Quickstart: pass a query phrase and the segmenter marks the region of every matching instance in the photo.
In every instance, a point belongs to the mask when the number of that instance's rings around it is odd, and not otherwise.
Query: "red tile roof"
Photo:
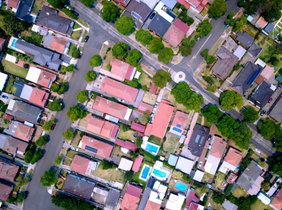
[[[18,172],[19,168],[19,166],[14,165],[10,163],[4,162],[4,161],[0,159],[0,178],[9,180],[10,181],[14,181],[15,178]]]
[[[90,160],[86,158],[82,157],[78,155],[75,155],[75,156],[72,162],[70,167],[71,169],[72,170],[82,174],[86,174],[87,169],[90,162]]]
[[[132,151],[136,151],[137,149],[136,143],[135,145],[133,142],[120,140],[121,139],[116,139],[115,141],[115,145],[116,144],[127,149]]]
[[[63,39],[61,39],[55,36],[53,36],[53,37],[50,44],[49,48],[58,51],[56,52],[60,52],[63,53],[65,48],[67,48],[68,43],[69,42]]]
[[[52,83],[53,82],[54,82],[56,78],[56,74],[54,74],[50,72],[42,70],[41,71],[41,72],[38,78],[37,84],[38,84],[45,87],[50,88]]]
[[[198,210],[198,204],[195,203],[191,203],[190,206],[189,210]]]
[[[0,183],[0,200],[2,200],[6,202],[11,193],[13,188],[10,186]]]
[[[140,155],[134,160],[132,168],[132,171],[137,172],[138,172],[141,164],[143,160],[143,156],[140,156]]]
[[[38,88],[33,88],[32,92],[29,99],[30,102],[38,105],[44,107],[49,96],[49,95],[50,94],[45,91]]]
[[[97,151],[95,154],[96,154],[103,157],[108,158],[110,157],[114,147],[111,145],[97,140],[89,137],[87,136],[83,136],[81,142],[81,148],[83,149],[87,148],[85,147],[87,146],[91,147],[98,150]]]
[[[143,125],[133,122],[132,123],[130,128],[137,131],[144,133],[146,127]]]
[[[221,137],[216,136],[213,144],[209,154],[210,155],[214,157],[216,157],[220,159],[221,159],[224,153],[227,143],[223,141]]]
[[[256,79],[255,81],[257,84],[261,84],[264,80],[265,78],[263,76],[259,75]]]
[[[18,5],[18,4],[20,0],[8,0],[7,6],[8,5],[10,7],[17,9]]]
[[[13,137],[15,137],[23,140],[27,142],[29,142],[30,138],[33,134],[35,129],[21,123],[17,123],[17,127],[14,134],[13,133]]]
[[[188,9],[190,6],[190,4],[185,0],[178,0],[176,1],[183,5]]]
[[[265,21],[265,19],[261,16],[257,22],[256,21],[256,25],[263,29],[268,23],[269,22]]]
[[[267,80],[269,79],[274,72],[274,69],[271,67],[267,65],[266,65],[262,72],[259,74]]]
[[[6,119],[11,121],[13,117],[12,115],[4,114],[3,117],[3,119]]]
[[[158,204],[152,201],[148,200],[144,210],[159,210],[161,206],[161,204]]]
[[[154,107],[151,105],[145,103],[141,101],[139,107],[138,108],[139,110],[144,112],[148,110],[149,110],[151,113]]]
[[[236,150],[235,149],[230,147],[228,152],[224,159],[224,161],[236,167],[238,166],[242,158],[242,153],[240,151]]]
[[[187,127],[188,120],[189,116],[189,114],[181,112],[182,111],[177,111],[174,117],[172,124],[172,126],[174,126],[183,130]]]
[[[282,189],[280,189],[280,190],[276,195],[272,201],[271,204],[273,206],[277,209],[280,209],[278,210],[282,209]]]
[[[142,191],[142,189],[137,187],[130,184],[129,185],[127,191],[124,196],[123,201],[120,207],[123,210],[136,210],[137,206],[137,204],[139,201]]]
[[[190,190],[189,193],[188,197],[187,198],[185,207],[188,208],[189,208],[191,203],[194,202],[198,203],[199,201],[199,200],[196,196],[194,191]]]
[[[134,67],[127,63],[119,60],[117,59],[112,59],[110,63],[111,67],[112,65],[111,72],[112,73],[116,75],[126,79],[130,79],[131,74],[134,68]]]
[[[151,83],[150,87],[149,92],[155,94],[157,90],[157,87],[153,84],[155,83]]]
[[[176,20],[173,25],[172,24],[166,33],[165,32],[164,39],[166,39],[172,46],[177,47],[185,36],[185,35],[189,29],[189,26],[181,21],[182,20],[177,19]]]
[[[148,136],[152,135],[156,136],[160,138],[163,138],[165,134],[171,117],[174,109],[174,107],[165,103],[161,101],[155,115],[155,117],[153,121],[153,124],[147,124],[145,135],[149,135]]]
[[[103,91],[110,94],[122,99],[127,100],[125,101],[135,102],[135,100],[139,91],[137,89],[130,86],[106,77],[103,82],[102,86],[101,87],[101,91]]]

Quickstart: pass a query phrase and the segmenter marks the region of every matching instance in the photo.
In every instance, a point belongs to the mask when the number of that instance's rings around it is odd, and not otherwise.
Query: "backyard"
[[[263,204],[258,198],[257,201],[251,206],[251,210],[273,210],[273,208],[272,208],[268,205]]]
[[[248,22],[240,29],[244,32],[247,32],[248,34],[254,38],[255,38],[256,34],[259,32],[258,29],[257,29],[252,25]]]
[[[225,179],[225,174],[221,172],[217,172],[215,180],[215,188],[218,188],[219,189],[224,181]]]
[[[64,179],[60,177],[57,179],[57,181],[55,185],[57,189],[61,190],[64,184]]]
[[[66,156],[63,163],[65,165],[70,166],[72,161],[74,157],[77,153],[78,152],[69,149],[67,152]]]
[[[204,172],[204,177],[203,175],[202,182],[204,182],[211,183],[212,181],[213,175],[210,174],[206,172]]]
[[[144,163],[142,163],[140,167],[140,168],[139,172],[135,173],[134,174],[132,180],[134,182],[143,184],[143,187],[145,187],[147,183],[144,181],[139,179],[140,174],[142,171],[142,170]]]
[[[30,30],[31,31],[24,31],[21,33],[21,37],[28,42],[39,45],[43,44],[42,43],[43,35],[41,35],[35,32]]]
[[[235,197],[239,198],[243,196],[244,197],[248,196],[247,195],[247,194],[242,188],[238,186],[234,192],[232,193]]]
[[[123,123],[120,127],[120,130],[117,137],[122,139],[125,140],[129,140],[129,141],[133,140],[135,141],[137,137],[135,137],[132,135],[136,132],[135,131],[130,129],[126,131],[123,127],[124,127]]]
[[[44,6],[45,0],[35,0],[33,5],[32,10],[31,12],[37,14],[40,8],[41,10],[42,6],[43,4]]]
[[[81,131],[77,131],[77,132],[74,138],[71,143],[72,146],[78,146],[79,142],[81,138],[80,134],[83,133]]]
[[[214,202],[212,198],[208,198],[206,206],[210,208],[208,209],[222,209],[222,206],[221,205]]]
[[[200,186],[202,187],[198,187],[194,186],[196,195],[200,198],[203,194],[208,192],[209,190],[209,188],[205,185]]]
[[[114,181],[122,183],[125,183],[124,175],[120,170],[116,170],[116,168],[104,170],[101,168],[103,167],[100,163],[98,168],[99,169],[97,169],[93,171],[92,175],[97,176],[108,181]]]
[[[149,89],[152,82],[152,80],[148,75],[143,72],[142,72],[138,80],[138,81],[142,86],[145,85],[146,85],[148,89]]]
[[[12,63],[8,61],[6,61],[3,57],[2,62],[2,64],[4,68],[4,72],[6,72],[13,75],[23,78],[26,78],[28,71],[28,69],[23,68]]]
[[[152,135],[151,135],[148,140],[148,142],[155,144],[160,146],[162,141],[162,139],[156,136]]]
[[[259,58],[265,62],[267,62],[271,56],[274,52],[275,50],[275,45],[274,41],[269,38],[262,33],[260,33],[257,40],[255,41],[259,46],[263,48],[262,52],[260,54]]]
[[[166,136],[166,140],[163,144],[163,150],[164,150],[168,153],[173,153],[177,150],[179,143],[179,139],[175,137],[170,135],[171,134],[167,134]]]

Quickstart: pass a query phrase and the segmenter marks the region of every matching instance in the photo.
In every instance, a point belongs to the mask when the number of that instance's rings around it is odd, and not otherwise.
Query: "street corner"
[[[185,80],[186,76],[184,72],[180,71],[181,72],[173,72],[171,75],[172,78],[174,82],[178,83]]]

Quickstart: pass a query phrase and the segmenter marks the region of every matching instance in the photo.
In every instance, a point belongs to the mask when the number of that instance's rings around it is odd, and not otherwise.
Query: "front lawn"
[[[81,19],[79,18],[77,21],[83,25],[83,26],[88,27],[87,23],[86,23]]]
[[[166,136],[166,140],[163,144],[163,149],[169,153],[173,153],[178,149],[179,143],[179,139],[175,137],[168,134]]]
[[[124,178],[124,172],[123,174],[120,170],[116,170],[116,168],[104,170],[103,171],[102,166],[100,163],[98,168],[99,169],[97,169],[93,171],[92,175],[97,176],[108,181],[114,181],[122,183],[125,183],[126,180]]]
[[[72,43],[71,42],[69,49],[68,55],[72,56],[73,51],[76,47],[76,45]]]
[[[219,189],[224,181],[225,179],[226,174],[225,176],[225,174],[221,172],[217,172],[215,180],[215,188],[218,188]]]
[[[11,74],[22,78],[26,78],[28,71],[28,69],[23,68],[3,59],[2,60],[2,64],[4,68],[4,72],[10,73]]]
[[[77,31],[73,31],[71,35],[71,38],[77,40],[78,40],[82,32],[82,30],[75,30]]]
[[[234,192],[233,193],[234,196],[238,198],[243,197],[241,196],[246,197],[247,195],[246,191],[245,191],[240,187],[238,186]]]
[[[138,80],[138,81],[142,86],[145,85],[146,85],[148,89],[149,89],[152,82],[152,80],[146,73],[142,72]]]
[[[71,159],[75,158],[74,157],[78,152],[72,150],[68,150],[67,153],[67,155],[65,155]]]

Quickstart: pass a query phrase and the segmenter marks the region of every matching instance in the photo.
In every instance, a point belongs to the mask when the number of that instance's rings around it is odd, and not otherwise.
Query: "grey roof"
[[[149,28],[153,31],[160,36],[163,36],[168,29],[171,25],[172,24],[160,15],[157,12],[154,17],[148,26],[148,28]]]
[[[250,99],[250,101],[254,103],[255,105],[260,107],[261,108],[265,106],[270,98],[274,92],[274,91],[275,90],[271,89],[271,85],[269,84],[265,81],[263,81],[256,89],[252,95]]]
[[[218,77],[219,79],[224,80],[230,73],[234,66],[238,61],[238,60],[237,56],[236,56],[224,47],[222,47],[217,51],[216,55],[219,57],[211,69],[212,70],[214,75]]]
[[[4,129],[4,131],[3,132],[9,135],[13,136],[14,135],[16,130],[19,123],[18,121],[12,121],[8,128],[9,129]]]
[[[237,41],[241,43],[241,44],[247,48],[249,48],[252,44],[254,42],[254,38],[250,36],[247,32],[238,32],[236,38]]]
[[[262,171],[262,169],[258,167],[257,163],[256,162],[252,160],[251,164],[248,166],[240,176],[237,181],[237,185],[244,189],[247,192],[251,187],[254,183],[255,181],[260,175]]]
[[[169,165],[174,166],[176,165],[178,158],[178,156],[174,154],[171,153],[169,156],[168,163]]]
[[[262,70],[262,68],[258,65],[255,64],[250,61],[248,61],[244,68],[237,77],[231,86],[232,88],[233,89],[242,95],[246,94],[245,93],[254,81],[258,76]]]
[[[30,14],[34,1],[35,0],[21,0],[19,5],[17,9],[16,15],[15,16],[20,19],[30,22],[34,21],[33,20],[33,18]]]
[[[280,123],[282,123],[282,96],[275,105],[273,109],[271,111],[269,115],[274,119]]]
[[[238,206],[232,203],[226,199],[225,199],[224,203],[222,205],[224,209],[229,210],[237,210],[238,208]]]
[[[61,56],[61,54],[52,52],[52,51],[46,49],[35,45],[24,41],[22,40],[17,40],[15,45],[15,49],[16,48],[23,51],[28,54],[34,56],[33,62],[34,60],[34,62],[46,67],[51,68],[49,69],[59,70],[60,65],[62,61],[60,58]]]
[[[21,101],[10,100],[8,107],[6,111],[7,114],[14,116],[17,118],[36,124],[42,111],[42,109],[29,104]],[[11,111],[10,109],[11,107]],[[15,104],[12,104],[13,103]]]
[[[203,126],[196,124],[194,128],[193,133],[189,142],[188,148],[194,156],[200,157],[202,153],[204,146],[209,134],[209,129]]]
[[[265,32],[269,34],[273,29],[274,28],[274,24],[272,23],[268,23],[268,24],[264,29]]]
[[[8,135],[0,134],[0,148],[2,149],[4,146],[7,136]]]
[[[156,178],[151,176],[149,179],[149,181],[147,183],[146,188],[143,193],[142,197],[137,210],[144,210],[148,201],[152,190],[156,180]]]
[[[16,89],[14,95],[18,97],[20,97],[21,94],[24,87],[24,84],[20,82],[16,81],[15,80],[13,87]]]
[[[90,199],[95,186],[95,183],[91,182],[79,177],[72,175],[68,175],[64,183],[62,190],[67,192],[78,196],[86,199]]]
[[[59,32],[63,34],[70,35],[72,31],[72,26],[73,28],[74,23],[72,20],[59,15],[57,10],[52,8],[45,5],[43,5],[42,9],[37,18],[37,24],[45,27],[55,31]]]
[[[175,6],[177,2],[176,0],[161,0],[161,2],[165,4],[168,8],[172,10]]]
[[[119,191],[115,189],[110,189],[110,190],[106,199],[105,204],[107,206],[115,207],[120,195],[120,191]]]
[[[147,4],[142,1],[136,0],[131,0],[129,4],[127,5],[126,10],[133,14],[138,19],[142,21],[142,22],[146,20],[147,16],[148,17],[152,10]]]
[[[262,48],[257,44],[255,43],[254,42],[248,50],[248,52],[251,56],[256,57],[259,55],[262,50]]]
[[[47,34],[49,35],[45,36],[43,43],[43,46],[49,48],[49,47],[54,36]]]

